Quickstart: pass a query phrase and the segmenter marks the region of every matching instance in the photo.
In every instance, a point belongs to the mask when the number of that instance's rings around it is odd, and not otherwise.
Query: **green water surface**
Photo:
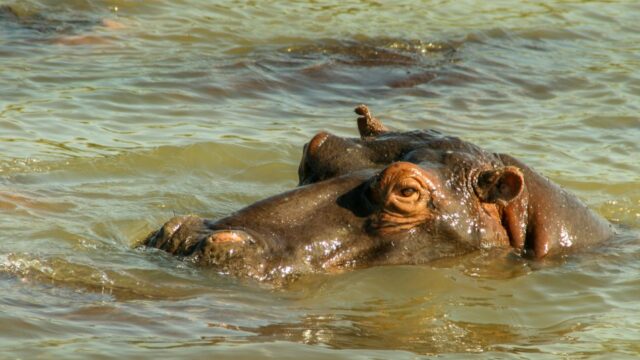
[[[596,1],[384,1],[0,0],[0,5],[11,5],[18,17],[0,16],[0,359],[138,358],[411,359],[423,356],[501,358],[637,358],[640,351],[640,1]],[[296,185],[302,145],[320,130],[356,137],[354,105],[366,102],[389,127],[400,130],[435,128],[498,152],[511,153],[572,192],[617,226],[618,236],[605,246],[565,258],[534,262],[482,252],[423,266],[378,267],[335,275],[307,276],[281,289],[238,279],[184,262],[160,252],[134,248],[135,243],[176,213],[216,218]]]

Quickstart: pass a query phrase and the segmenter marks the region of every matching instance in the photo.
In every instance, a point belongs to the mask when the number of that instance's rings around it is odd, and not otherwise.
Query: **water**
[[[471,353],[487,358],[634,358],[640,355],[640,141],[640,22],[640,4],[633,1],[479,1],[317,2],[225,1],[8,0],[28,23],[0,17],[0,358],[299,358],[412,358],[433,355],[455,358]],[[282,288],[236,279],[188,264],[159,252],[134,248],[135,243],[176,213],[216,217],[294,186],[302,144],[318,131],[327,130],[342,136],[356,136],[354,106],[365,102],[390,127],[401,130],[435,128],[497,151],[515,155],[573,192],[617,226],[620,235],[606,246],[562,259],[531,262],[488,252],[422,266],[379,267],[336,275],[307,277]]]

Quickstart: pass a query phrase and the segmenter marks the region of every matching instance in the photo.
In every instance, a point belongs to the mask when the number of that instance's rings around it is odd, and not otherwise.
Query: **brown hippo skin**
[[[343,138],[321,131],[305,145],[299,169],[299,187],[258,202],[219,220],[208,220],[193,216],[175,217],[147,238],[143,244],[219,268],[223,272],[265,280],[274,280],[305,273],[341,271],[347,269],[386,264],[418,264],[445,257],[460,255],[480,249],[512,247],[523,256],[536,259],[605,240],[613,235],[611,225],[591,211],[576,198],[511,156],[491,153],[465,141],[430,130],[391,132],[362,105],[356,108],[360,138]]]

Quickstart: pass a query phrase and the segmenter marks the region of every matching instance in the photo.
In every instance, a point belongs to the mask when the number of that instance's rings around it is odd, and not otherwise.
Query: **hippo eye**
[[[410,187],[405,187],[407,188],[403,188],[400,192],[401,196],[405,197],[409,197],[416,193],[418,191],[414,188]]]

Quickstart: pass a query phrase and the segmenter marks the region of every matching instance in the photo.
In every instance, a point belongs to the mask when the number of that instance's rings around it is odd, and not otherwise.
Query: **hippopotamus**
[[[298,171],[299,187],[260,201],[218,220],[210,220],[191,215],[174,217],[144,240],[144,245],[160,249],[205,265],[215,266],[221,272],[263,280],[271,280],[311,273],[330,273],[377,265],[422,264],[446,257],[458,256],[483,249],[512,249],[517,255],[536,260],[557,255],[610,238],[614,232],[610,224],[588,208],[574,196],[512,156],[489,152],[469,142],[431,130],[400,132],[392,131],[370,113],[366,105],[356,107],[359,138],[344,138],[325,132],[318,133],[304,147]]]

